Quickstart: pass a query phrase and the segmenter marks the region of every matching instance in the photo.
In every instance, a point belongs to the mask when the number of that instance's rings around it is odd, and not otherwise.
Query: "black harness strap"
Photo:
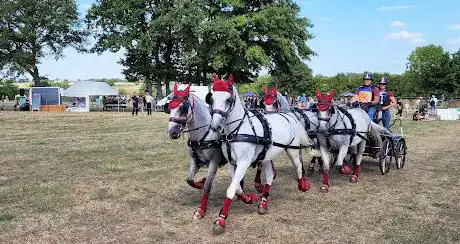
[[[218,139],[209,141],[205,141],[206,137],[209,135],[210,131],[210,126],[208,129],[200,140],[188,140],[187,144],[192,150],[192,155],[196,162],[201,166],[208,164],[208,162],[205,162],[201,160],[198,156],[198,150],[204,150],[214,148],[219,148],[221,147],[221,143]],[[221,160],[219,167],[221,167],[227,163],[226,160]]]
[[[355,135],[359,133],[356,132],[356,125],[353,119],[353,118],[349,112],[343,108],[339,107],[335,107],[348,118],[352,126],[352,128],[347,128],[347,126],[345,122],[344,123],[345,129],[336,129],[332,128],[334,127],[333,125],[329,131],[330,136],[331,135],[351,135],[349,145],[351,145]],[[338,115],[339,117],[340,119],[340,115]],[[343,122],[343,117],[342,120]]]

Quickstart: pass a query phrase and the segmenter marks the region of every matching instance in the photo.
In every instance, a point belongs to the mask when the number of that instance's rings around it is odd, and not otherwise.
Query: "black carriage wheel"
[[[398,170],[403,168],[405,164],[407,150],[406,152],[406,144],[404,140],[402,140],[398,142],[395,149],[395,163],[396,167]]]
[[[389,171],[390,170],[390,166],[392,159],[392,155],[391,157],[392,151],[392,146],[390,141],[386,139],[386,140],[383,141],[382,146],[380,149],[379,156],[379,163],[380,173],[381,171],[382,175],[386,175]]]

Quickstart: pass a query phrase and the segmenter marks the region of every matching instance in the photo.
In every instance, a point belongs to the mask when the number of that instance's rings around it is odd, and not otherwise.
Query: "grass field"
[[[229,180],[226,168],[219,171],[210,199],[207,215],[203,220],[193,221],[192,216],[199,204],[200,192],[188,186],[185,181],[188,165],[185,140],[171,141],[165,137],[167,114],[157,113],[149,117],[142,115],[133,118],[130,113],[38,113],[0,112],[0,243],[67,243],[71,242],[154,243],[226,243],[230,242],[243,243],[460,243],[460,161],[460,122],[405,122],[409,152],[405,168],[398,172],[393,165],[389,175],[381,176],[376,161],[366,157],[360,182],[355,185],[350,184],[347,177],[333,173],[330,194],[319,193],[320,174],[312,176],[313,189],[305,193],[298,191],[293,167],[284,154],[274,163],[279,176],[275,179],[268,215],[258,216],[256,208],[249,208],[237,201],[233,203],[226,234],[214,237],[211,228],[223,201]],[[255,172],[251,168],[246,179],[248,190],[254,191],[251,183]]]

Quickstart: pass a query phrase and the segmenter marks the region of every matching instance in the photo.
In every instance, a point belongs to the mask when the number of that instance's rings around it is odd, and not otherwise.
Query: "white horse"
[[[187,178],[187,183],[191,186],[198,189],[203,189],[200,206],[194,213],[194,218],[199,219],[203,218],[206,212],[209,195],[217,170],[221,166],[226,163],[225,158],[222,157],[221,144],[218,139],[218,134],[210,129],[211,117],[209,110],[203,102],[197,97],[190,93],[190,85],[185,90],[180,91],[176,82],[173,91],[173,97],[169,104],[170,111],[168,129],[169,136],[173,139],[178,139],[182,133],[188,132],[190,135],[188,142],[188,151],[191,158],[190,165],[189,174]],[[207,177],[197,181],[194,180],[196,174],[201,167],[208,167]],[[251,203],[248,196],[239,197],[246,203]],[[183,129],[188,128],[188,130]]]
[[[244,193],[239,183],[243,178],[249,166],[260,161],[267,162],[271,160],[283,151],[286,151],[297,171],[298,179],[299,189],[303,191],[309,190],[310,184],[307,179],[302,173],[302,167],[300,159],[300,148],[303,146],[310,146],[312,143],[304,129],[295,117],[291,116],[274,113],[263,116],[259,113],[254,113],[247,110],[243,106],[236,90],[233,85],[233,76],[230,75],[228,82],[221,80],[215,76],[213,82],[213,117],[211,125],[213,130],[224,133],[226,139],[222,143],[222,151],[229,162],[236,167],[230,167],[232,176],[232,180],[230,185],[227,189],[226,199],[224,200],[223,207],[214,225],[214,233],[219,234],[225,231],[226,220],[229,214],[233,196]],[[272,168],[265,165],[266,183],[263,188],[262,199],[259,205],[259,213],[265,213],[268,205],[267,199],[270,192],[274,174]]]
[[[330,151],[338,150],[336,165],[342,174],[352,174],[351,167],[342,163],[347,154],[350,147],[352,152],[356,155],[356,165],[353,174],[349,180],[353,183],[357,182],[359,178],[361,169],[360,163],[361,163],[367,140],[371,140],[381,144],[380,132],[388,132],[385,128],[372,122],[367,113],[360,108],[354,108],[346,110],[334,106],[332,100],[336,93],[335,89],[329,95],[323,95],[318,89],[315,94],[318,98],[318,115],[319,125],[317,135],[320,145],[321,154],[324,161],[323,168],[323,184],[321,188],[321,192],[328,192],[330,187],[329,180],[329,168],[331,157]]]
[[[319,146],[316,139],[316,130],[318,126],[318,121],[316,113],[309,110],[293,109],[289,104],[285,97],[279,92],[276,86],[269,90],[267,86],[264,86],[264,93],[265,93],[263,101],[265,108],[266,112],[270,113],[272,112],[276,112],[293,113],[297,118],[305,129],[310,138],[311,139],[316,142],[314,148],[312,146],[311,151],[312,159],[307,173],[310,174],[314,173],[314,165],[316,160],[322,168],[322,162],[320,155]],[[303,156],[302,158],[302,164],[303,162]]]

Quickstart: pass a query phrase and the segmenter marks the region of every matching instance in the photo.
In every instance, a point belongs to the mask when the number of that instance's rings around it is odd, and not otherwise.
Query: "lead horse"
[[[317,104],[319,125],[317,132],[317,136],[320,146],[321,154],[324,161],[323,166],[323,179],[321,189],[322,192],[328,192],[330,187],[329,180],[329,168],[331,157],[331,152],[338,151],[336,165],[342,174],[351,174],[352,170],[350,166],[342,164],[348,152],[355,154],[356,164],[352,175],[350,179],[351,183],[356,183],[360,177],[361,167],[361,163],[367,140],[371,142],[381,143],[380,133],[387,130],[383,127],[372,122],[367,113],[360,108],[354,108],[346,110],[334,105],[332,101],[336,94],[336,89],[326,95],[322,94],[317,88],[316,93],[318,100]]]
[[[234,86],[233,75],[229,75],[228,81],[221,80],[215,75],[213,81],[213,88],[214,92],[212,100],[212,130],[223,134],[222,139],[222,150],[228,162],[235,166],[231,168],[232,181],[227,189],[226,198],[218,217],[214,223],[214,233],[219,234],[225,232],[226,220],[229,215],[232,202],[235,194],[243,194],[243,190],[239,184],[245,175],[249,166],[254,165],[260,162],[266,162],[271,160],[283,151],[286,151],[297,171],[298,179],[298,188],[302,191],[310,190],[310,183],[303,174],[300,158],[300,147],[313,145],[304,129],[295,117],[286,115],[274,114],[263,115],[255,111],[252,112],[245,109]],[[262,209],[263,214],[267,208],[268,202],[268,197],[270,192],[274,174],[270,167],[266,167],[266,182],[262,194],[262,199],[259,205],[259,210]]]
[[[211,117],[209,110],[201,100],[190,92],[190,86],[188,86],[181,92],[176,82],[173,89],[173,97],[169,104],[169,117],[168,132],[171,139],[179,139],[182,133],[189,133],[188,148],[188,152],[191,159],[189,173],[187,179],[187,183],[194,188],[203,190],[199,208],[194,213],[194,219],[200,219],[206,215],[207,204],[213,181],[215,177],[218,168],[226,164],[226,159],[222,156],[221,145],[217,133],[210,129]],[[196,174],[201,167],[208,167],[207,177],[201,179],[197,181],[194,180]],[[252,198],[244,194],[238,196],[242,201],[248,204],[252,202]]]

